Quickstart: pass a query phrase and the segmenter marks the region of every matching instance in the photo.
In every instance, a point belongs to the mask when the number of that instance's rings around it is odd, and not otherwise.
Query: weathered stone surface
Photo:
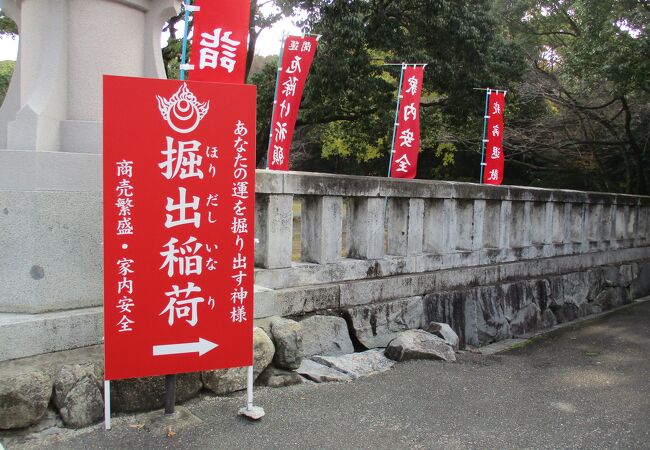
[[[579,306],[587,302],[589,291],[588,280],[586,272],[574,272],[551,278],[551,288],[554,303],[558,305],[567,304],[571,304]]]
[[[633,299],[637,299],[645,296],[650,295],[650,262],[644,262],[638,264],[638,274],[635,280],[632,281],[630,288],[631,298]]]
[[[622,287],[612,287],[604,290],[599,294],[595,301],[596,304],[600,305],[601,309],[604,311],[621,306],[630,302],[628,296],[627,290]]]
[[[119,380],[111,382],[111,406],[114,411],[125,412],[132,412],[152,410],[160,408],[164,405],[165,389],[165,376],[150,377]],[[185,373],[177,375],[176,398],[177,402],[182,402],[196,396],[200,390],[202,386],[200,373]]]
[[[475,300],[477,337],[481,345],[508,338],[510,337],[510,329],[499,298],[499,291],[495,286],[482,287],[477,290],[477,296]]]
[[[607,287],[616,287],[620,285],[620,272],[618,266],[604,266],[603,269],[603,285]]]
[[[359,342],[367,348],[373,348],[384,347],[402,331],[419,328],[423,325],[424,310],[422,297],[414,297],[385,303],[364,305],[346,310],[352,326],[352,331]]]
[[[637,264],[626,264],[619,267],[619,276],[620,286],[625,287],[629,287],[632,282],[638,275],[639,270]]]
[[[52,380],[49,374],[44,371],[36,369],[4,376],[0,381],[0,429],[22,428],[37,423],[45,413],[52,394]]]
[[[513,337],[518,337],[536,330],[540,327],[540,309],[536,304],[532,303],[516,312],[515,316],[510,323],[510,330]]]
[[[456,352],[459,348],[459,338],[455,331],[446,323],[431,322],[424,330],[439,337],[440,337],[450,344]]]
[[[447,361],[456,361],[455,355],[452,347],[442,339],[423,330],[409,330],[399,334],[399,336],[391,342],[385,351],[385,355],[389,358],[398,361],[421,359],[439,359]]]
[[[275,367],[271,365],[264,370],[256,380],[256,384],[263,386],[267,386],[275,388],[293,385],[303,383],[303,378],[297,372],[284,370]]]
[[[384,355],[384,349],[372,349],[368,351],[339,356],[313,356],[312,360],[319,363],[349,375],[353,379],[365,376],[368,376],[383,372],[391,369],[396,362],[390,359]]]
[[[271,320],[271,334],[273,342],[275,346],[275,354],[273,358],[273,362],[276,367],[291,370],[297,369],[300,365],[302,359],[303,347],[303,334],[302,325],[295,321],[278,317]]]
[[[604,275],[602,266],[601,267],[593,268],[587,271],[587,275],[588,287],[589,288],[587,297],[589,302],[594,301],[597,296],[603,288],[604,284]]]
[[[541,314],[541,325],[543,329],[546,329],[551,328],[557,325],[557,319],[553,313],[550,309],[545,309]]]
[[[201,378],[203,382],[203,386],[217,394],[224,394],[245,389],[247,380],[247,367],[223,369],[209,371],[205,371],[201,373]],[[266,333],[260,328],[254,328],[254,378],[257,378],[261,373],[271,362],[275,352],[275,348],[273,343]]]
[[[447,323],[457,332],[460,341],[459,345],[462,349],[467,345],[476,347],[480,345],[477,331],[476,318],[476,288],[469,291],[438,292],[426,295],[423,300],[425,312],[425,319],[426,323],[432,322]]]
[[[315,362],[309,359],[303,359],[300,366],[296,372],[308,379],[318,383],[327,382],[338,382],[351,381],[353,377],[337,370]]]
[[[101,419],[103,415],[104,402],[102,392],[103,371],[101,365],[88,363],[84,364],[75,364],[63,366],[57,375],[54,385],[54,402],[66,426],[74,428],[78,428],[89,425]]]
[[[303,320],[301,322],[303,330],[303,357],[309,357],[314,355],[335,356],[345,354],[354,353],[354,348],[348,330],[347,324],[343,318],[334,316],[324,316],[316,315]]]
[[[551,305],[550,309],[556,317],[558,323],[563,323],[572,321],[580,317],[580,309],[576,304],[566,303],[568,304],[555,305]],[[586,303],[585,305],[585,315],[586,313]]]

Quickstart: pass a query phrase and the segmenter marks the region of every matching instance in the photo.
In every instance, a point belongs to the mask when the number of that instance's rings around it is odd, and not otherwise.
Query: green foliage
[[[0,105],[3,102],[9,86],[14,69],[15,65],[15,61],[8,60],[6,61],[0,61]]]
[[[0,11],[0,37],[9,37],[14,38],[18,35],[18,31],[17,26],[13,20]]]

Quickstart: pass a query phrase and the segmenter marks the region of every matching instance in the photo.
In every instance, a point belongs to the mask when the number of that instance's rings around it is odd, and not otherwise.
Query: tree
[[[534,169],[552,168],[551,159],[557,166],[571,168],[588,179],[587,188],[625,191],[629,193],[648,193],[647,175],[650,110],[649,105],[650,40],[647,27],[650,17],[650,7],[645,0],[600,0],[596,2],[584,0],[508,0],[501,3],[501,10],[514,36],[527,51],[530,70],[519,88],[523,100],[537,105],[540,110],[535,120],[524,123],[517,123],[508,143],[519,155],[527,155]]]
[[[312,145],[307,146],[318,153],[311,160],[320,159],[320,169],[328,169],[327,161],[340,158],[345,164],[334,164],[338,169],[378,175],[386,172],[390,147],[399,67],[383,67],[384,62],[414,62],[429,63],[425,75],[425,97],[423,103],[423,152],[435,152],[448,161],[454,154],[456,145],[465,146],[470,123],[478,129],[482,114],[471,95],[473,87],[491,85],[518,76],[524,68],[515,48],[501,39],[496,21],[490,13],[491,1],[460,2],[449,0],[376,0],[356,1],[299,1],[296,6],[304,8],[308,15],[302,24],[305,31],[322,34],[319,49],[305,91],[298,126],[305,128],[301,133]],[[419,168],[419,176],[434,176],[434,168],[426,161]],[[262,141],[257,153],[262,155],[266,145]],[[480,139],[474,139],[471,145],[480,144]],[[477,150],[471,151],[478,159]],[[448,138],[454,136],[454,143]],[[265,117],[263,123],[270,121]]]

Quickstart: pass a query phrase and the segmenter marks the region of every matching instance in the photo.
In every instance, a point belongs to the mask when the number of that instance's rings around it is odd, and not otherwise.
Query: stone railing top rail
[[[256,170],[256,192],[260,194],[287,194],[298,195],[372,197],[446,198],[525,201],[582,203],[601,203],[631,205],[650,205],[650,197],[619,194],[511,186],[495,186],[473,183],[420,180],[402,180],[380,177],[358,176],[304,172],[278,172],[266,170]]]

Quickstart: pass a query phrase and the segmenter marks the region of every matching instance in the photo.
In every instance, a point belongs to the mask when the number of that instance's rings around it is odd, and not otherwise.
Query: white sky
[[[289,34],[300,34],[300,29],[293,25],[290,17],[280,21],[270,28],[262,31],[256,44],[256,54],[264,56],[275,54],[279,54],[282,35],[283,31]],[[15,60],[18,52],[18,38],[14,39],[5,37],[0,39],[0,60]],[[161,42],[165,43],[165,38],[161,38]]]

